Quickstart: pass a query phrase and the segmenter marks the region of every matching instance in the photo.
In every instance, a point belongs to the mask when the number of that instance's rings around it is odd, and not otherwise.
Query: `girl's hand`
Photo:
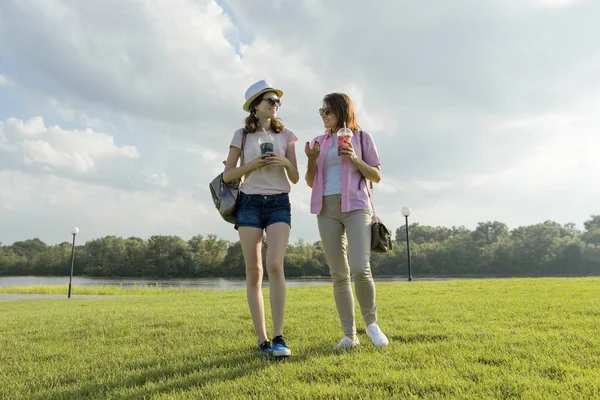
[[[261,169],[262,168],[266,165],[267,165],[267,162],[266,157],[265,157],[261,155],[261,156],[258,157],[250,163],[252,170],[252,171]]]
[[[278,155],[279,154],[273,153],[266,153],[266,159],[265,157],[266,163],[267,165],[271,165],[281,167],[292,167],[291,163],[286,157]]]

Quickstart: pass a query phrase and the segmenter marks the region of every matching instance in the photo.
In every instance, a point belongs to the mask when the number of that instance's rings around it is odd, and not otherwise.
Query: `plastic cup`
[[[267,153],[271,153],[274,151],[274,147],[272,142],[263,142],[265,143],[261,143],[260,146],[261,155],[263,155],[263,156]]]
[[[340,150],[344,147],[351,147],[351,142],[353,134],[352,130],[348,128],[345,127],[338,130],[337,134],[338,140],[338,155],[340,155]]]

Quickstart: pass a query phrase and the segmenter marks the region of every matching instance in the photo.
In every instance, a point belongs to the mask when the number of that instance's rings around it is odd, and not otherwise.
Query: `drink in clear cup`
[[[338,130],[337,134],[338,140],[338,155],[340,155],[340,151],[342,147],[351,147],[351,142],[353,134],[352,130],[348,128],[345,127]]]
[[[273,153],[274,151],[274,137],[269,133],[263,130],[264,134],[260,136],[258,142],[260,147],[261,155],[264,157],[266,153]]]

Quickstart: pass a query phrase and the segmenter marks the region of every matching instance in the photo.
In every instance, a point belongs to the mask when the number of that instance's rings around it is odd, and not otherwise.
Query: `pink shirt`
[[[341,189],[341,206],[342,212],[348,212],[363,209],[369,209],[369,201],[367,187],[360,172],[357,167],[348,160],[342,158]],[[322,208],[324,187],[324,166],[326,156],[332,146],[337,146],[337,136],[327,133],[313,139],[311,143],[311,148],[315,142],[320,142],[320,154],[317,160],[317,167],[313,183],[311,198],[311,214],[319,214]],[[364,148],[362,151],[363,160],[369,165],[375,167],[380,165],[380,159],[375,145],[370,134],[363,130],[363,140]],[[357,156],[361,158],[361,148],[360,131],[355,131],[351,142]]]

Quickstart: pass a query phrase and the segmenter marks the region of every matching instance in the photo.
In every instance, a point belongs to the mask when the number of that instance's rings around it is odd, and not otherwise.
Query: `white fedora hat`
[[[246,100],[243,106],[243,109],[248,112],[250,111],[250,105],[257,97],[266,92],[270,92],[271,91],[276,92],[279,97],[283,97],[283,91],[279,89],[276,89],[269,84],[266,80],[262,80],[255,83],[248,88],[245,94],[245,98]]]

